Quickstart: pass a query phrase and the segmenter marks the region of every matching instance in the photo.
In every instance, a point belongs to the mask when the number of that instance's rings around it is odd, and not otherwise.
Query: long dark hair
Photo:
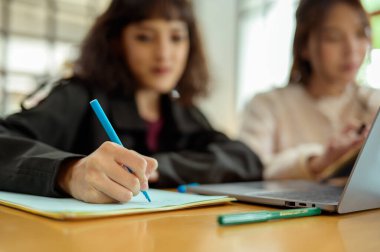
[[[209,77],[204,54],[196,24],[191,3],[187,0],[112,0],[111,4],[105,12],[99,16],[82,44],[81,53],[75,65],[74,74],[90,83],[110,92],[117,90],[122,87],[127,92],[131,94],[137,90],[138,84],[132,75],[125,60],[125,55],[122,51],[121,38],[122,31],[125,26],[151,18],[163,18],[169,20],[178,19],[184,21],[187,25],[189,32],[189,38],[190,46],[188,60],[183,74],[178,83],[176,88],[181,95],[179,99],[184,105],[193,105],[193,99],[197,96],[206,95],[208,89]]]
[[[308,42],[310,33],[320,28],[330,9],[338,3],[343,3],[353,7],[358,13],[361,16],[363,29],[369,31],[370,28],[368,16],[361,3],[360,0],[300,0],[300,2],[296,12],[296,27],[293,45],[293,64],[291,70],[289,83],[301,83],[306,86],[312,73],[312,68],[310,62],[302,57],[302,52]],[[369,32],[367,34],[369,37]]]

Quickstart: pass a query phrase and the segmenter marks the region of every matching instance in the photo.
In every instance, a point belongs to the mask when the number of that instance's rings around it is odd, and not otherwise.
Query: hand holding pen
[[[332,137],[328,142],[325,147],[323,155],[311,157],[308,161],[308,166],[311,172],[315,175],[317,175],[336,161],[343,156],[352,151],[358,151],[363,143],[365,139],[368,134],[368,127],[363,123],[359,125],[353,124],[347,125],[339,134]]]
[[[63,166],[58,177],[58,184],[65,192],[82,201],[94,203],[128,202],[133,196],[138,194],[140,190],[144,191],[148,189],[148,178],[157,168],[157,160],[144,156],[134,151],[125,148],[116,143],[109,142],[105,142],[96,150],[88,156],[78,160],[67,161]],[[125,170],[121,167],[127,167]],[[143,194],[147,197],[147,193]]]

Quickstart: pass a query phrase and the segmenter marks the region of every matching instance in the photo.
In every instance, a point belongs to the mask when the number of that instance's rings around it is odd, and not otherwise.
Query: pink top
[[[148,149],[152,152],[156,152],[158,149],[159,145],[159,141],[158,141],[160,133],[162,129],[163,125],[163,118],[160,118],[160,119],[154,122],[146,122],[147,124],[147,128],[148,128],[146,140]]]

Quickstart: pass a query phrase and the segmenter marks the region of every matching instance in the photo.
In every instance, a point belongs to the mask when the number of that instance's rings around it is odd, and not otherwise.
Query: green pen
[[[264,222],[269,220],[280,219],[284,219],[300,217],[304,217],[317,215],[321,214],[321,208],[299,208],[301,209],[296,209],[276,211],[259,211],[242,213],[236,214],[232,214],[222,215],[218,216],[218,223],[223,226],[232,225],[251,223]]]

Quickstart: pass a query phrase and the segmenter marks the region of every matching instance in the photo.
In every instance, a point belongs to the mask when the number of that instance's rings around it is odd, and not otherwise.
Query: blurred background
[[[198,18],[212,76],[212,90],[208,98],[199,102],[201,108],[211,121],[214,127],[234,137],[238,131],[239,117],[246,102],[256,93],[286,84],[291,63],[291,48],[295,24],[294,15],[298,0],[193,0],[196,14]],[[110,0],[0,0],[0,117],[20,110],[20,103],[36,89],[40,88],[39,96],[43,96],[49,92],[52,82],[60,78],[70,76],[72,65],[78,54],[78,48],[96,16],[106,8]],[[380,88],[380,0],[362,0],[370,16],[373,30],[373,48],[369,51],[366,61],[359,74],[358,79],[361,84]],[[27,100],[30,104],[25,103],[25,106],[33,106],[33,101]]]

